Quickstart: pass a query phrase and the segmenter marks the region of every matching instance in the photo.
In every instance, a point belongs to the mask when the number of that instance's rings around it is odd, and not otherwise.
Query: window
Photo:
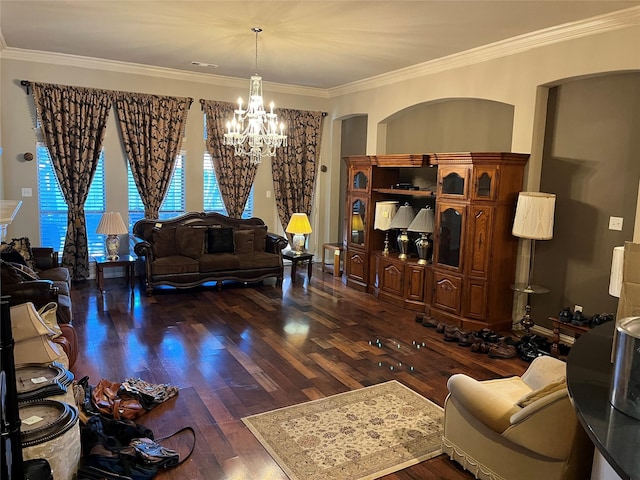
[[[166,196],[161,206],[159,213],[159,218],[164,219],[174,217],[185,213],[185,193],[184,170],[185,151],[181,150],[177,156],[173,174],[168,189]],[[134,181],[129,164],[127,162],[128,182],[129,214],[129,223],[128,227],[131,232],[133,224],[144,217],[144,206]]]
[[[205,146],[203,167],[203,171],[204,203],[203,207],[205,211],[213,211],[224,215],[228,215],[220,192],[213,164],[212,158]],[[252,185],[246,205],[241,218],[251,218],[253,214],[254,186]],[[205,145],[207,139],[206,116],[204,114],[204,133]]]
[[[38,187],[40,222],[40,243],[44,246],[50,246],[59,252],[63,251],[67,228],[67,215],[68,209],[56,177],[47,147],[41,141],[35,145],[38,165]],[[104,236],[95,233],[99,222],[105,210],[104,167],[104,150],[100,155],[99,161],[88,195],[85,205],[85,213],[89,255],[99,255],[104,253]]]

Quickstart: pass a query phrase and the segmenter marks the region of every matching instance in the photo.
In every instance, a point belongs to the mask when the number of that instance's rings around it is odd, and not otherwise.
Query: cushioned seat
[[[478,381],[461,373],[451,376],[447,385],[450,393],[445,401],[443,451],[479,479],[488,480],[589,479],[593,448],[582,428],[569,398],[565,380],[565,363],[555,358],[545,356],[536,358],[522,376],[484,381]]]

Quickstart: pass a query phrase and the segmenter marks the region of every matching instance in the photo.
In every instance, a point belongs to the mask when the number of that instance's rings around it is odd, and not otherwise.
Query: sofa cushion
[[[174,274],[197,273],[199,270],[199,264],[198,260],[183,256],[175,255],[162,257],[153,261],[152,268],[153,275],[169,275]]]
[[[234,252],[239,255],[249,254],[254,252],[254,240],[255,236],[253,230],[243,229],[235,229],[233,233],[234,233]]]
[[[239,256],[240,268],[245,269],[278,267],[280,264],[280,259],[279,255],[266,252],[252,252],[247,254]]]
[[[13,251],[19,253],[23,258],[26,265],[32,269],[35,269],[35,264],[31,247],[30,242],[28,237],[22,237],[20,238],[14,238],[8,243],[3,242],[0,246],[0,252],[9,252]]]
[[[555,392],[563,389],[567,387],[565,378],[563,378],[552,382],[538,389],[532,391],[524,395],[516,402],[518,406],[523,407],[523,408],[540,399]]]
[[[164,227],[153,230],[153,253],[156,258],[166,257],[176,255],[176,248],[175,237],[176,227]]]
[[[219,225],[208,228],[207,233],[207,253],[234,253],[234,236],[232,227],[224,227]]]
[[[205,227],[191,226],[181,226],[176,228],[175,233],[175,254],[189,257],[193,259],[198,259],[204,253],[205,235],[207,228]]]
[[[237,255],[230,253],[216,253],[214,254],[204,254],[200,259],[200,272],[203,273],[221,271],[232,270],[240,268],[240,261]]]
[[[38,274],[41,279],[50,280],[57,282],[64,282],[68,285],[72,284],[71,283],[69,270],[65,267],[55,267],[53,268],[39,271]]]
[[[244,226],[240,227],[240,230],[250,230],[254,232],[254,236],[253,245],[255,252],[264,252],[266,248],[267,228],[266,224],[259,226]]]

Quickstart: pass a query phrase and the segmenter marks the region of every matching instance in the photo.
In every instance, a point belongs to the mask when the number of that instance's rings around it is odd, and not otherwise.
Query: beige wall
[[[513,122],[510,151],[532,153],[526,172],[525,190],[539,189],[547,87],[572,79],[611,72],[640,70],[640,25],[636,25],[584,36],[566,36],[567,40],[556,39],[553,43],[538,47],[530,45],[514,53],[496,58],[476,58],[474,64],[466,65],[461,61],[430,69],[424,66],[417,75],[376,79],[331,90],[325,96],[320,92],[295,88],[290,95],[283,87],[272,94],[265,84],[265,96],[275,101],[277,106],[328,111],[322,138],[321,163],[327,167],[327,172],[319,174],[314,203],[313,225],[314,231],[310,238],[311,248],[317,253],[322,242],[334,241],[337,237],[342,191],[340,187],[342,120],[357,115],[367,115],[366,154],[386,153],[386,119],[398,112],[419,104],[446,99],[482,99],[513,106]],[[18,155],[34,149],[35,137],[29,108],[32,101],[18,84],[21,79],[160,94],[191,96],[196,100],[191,108],[187,128],[187,209],[200,209],[202,204],[200,163],[204,149],[202,141],[202,119],[197,100],[201,98],[224,100],[234,99],[247,87],[221,82],[157,77],[85,68],[11,59],[1,57],[3,166],[1,171],[5,198],[16,197],[24,186],[36,188],[35,163],[19,162]],[[126,211],[126,199],[116,192],[125,192],[124,161],[112,117],[105,146],[110,163],[107,178],[109,186],[108,209]],[[266,190],[272,190],[269,161],[260,166],[256,180],[256,213],[270,225],[277,225],[274,199],[266,199]],[[14,225],[10,226],[10,234],[23,234],[38,238],[36,197],[26,201]],[[518,278],[526,278],[527,255],[519,254]]]

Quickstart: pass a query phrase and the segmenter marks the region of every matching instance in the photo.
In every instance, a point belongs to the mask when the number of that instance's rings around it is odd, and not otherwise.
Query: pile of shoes
[[[518,356],[523,360],[527,362],[530,362],[538,356],[550,355],[552,344],[547,338],[533,334],[529,334],[522,337],[516,348]],[[560,353],[563,354],[562,350]]]
[[[437,332],[443,334],[443,340],[447,342],[457,342],[459,346],[466,347],[470,347],[471,351],[475,353],[486,353],[491,358],[511,358],[516,356],[516,343],[509,337],[504,337],[487,328],[476,331],[471,331],[462,329],[454,325],[449,325],[443,322],[439,322],[432,318],[425,318],[419,313],[416,317],[416,321],[426,327],[435,328]]]

